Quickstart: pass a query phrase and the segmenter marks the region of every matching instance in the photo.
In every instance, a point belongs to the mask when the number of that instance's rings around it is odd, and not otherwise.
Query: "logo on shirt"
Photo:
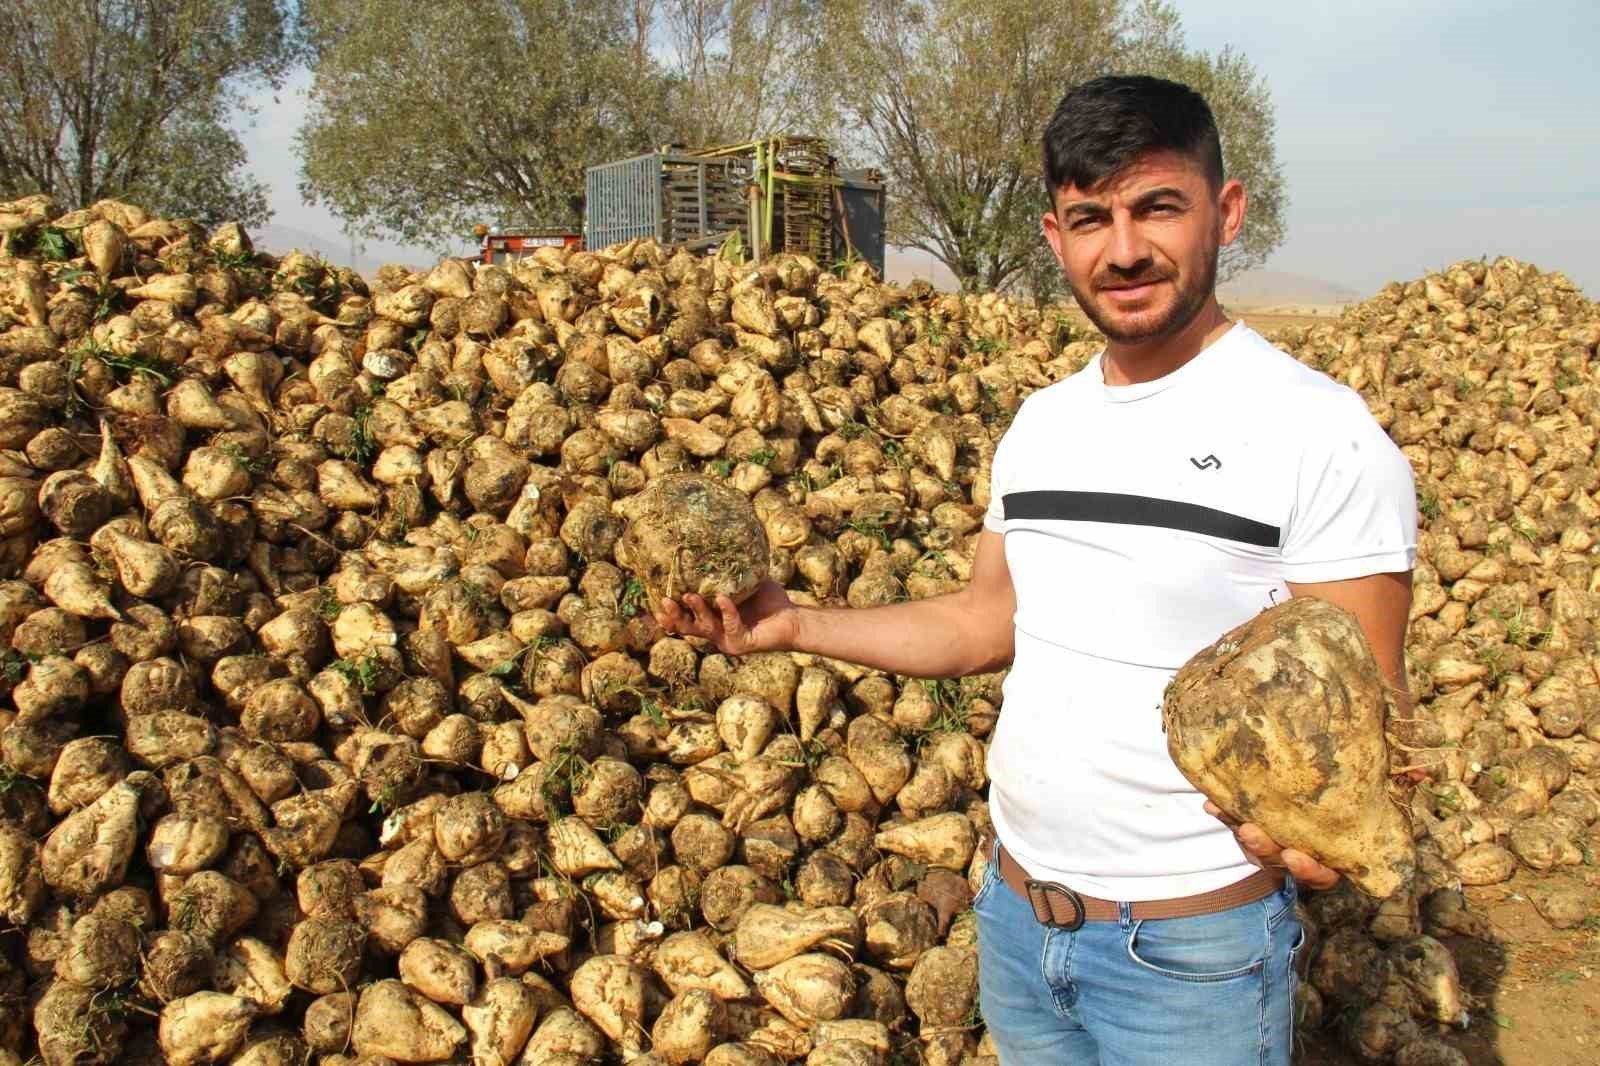
[[[1219,470],[1223,467],[1221,461],[1213,454],[1209,454],[1201,458],[1197,458],[1191,457],[1189,461],[1199,470],[1215,469]]]

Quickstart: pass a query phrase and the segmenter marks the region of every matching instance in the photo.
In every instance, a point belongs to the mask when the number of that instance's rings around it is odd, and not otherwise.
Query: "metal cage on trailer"
[[[882,274],[884,263],[884,184],[876,171],[840,171],[820,138],[774,137],[758,141],[692,151],[658,151],[589,168],[586,175],[585,246],[595,249],[649,235],[664,244],[704,248],[735,238],[758,260],[778,250],[804,253],[826,266],[843,259],[861,258]]]

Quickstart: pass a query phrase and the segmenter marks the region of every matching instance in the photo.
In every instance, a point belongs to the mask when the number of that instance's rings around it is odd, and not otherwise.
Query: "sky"
[[[1288,189],[1287,236],[1266,267],[1371,294],[1389,280],[1412,278],[1461,259],[1508,254],[1569,275],[1593,298],[1600,298],[1600,71],[1593,52],[1600,43],[1600,3],[1569,0],[1175,0],[1190,46],[1213,52],[1230,46],[1246,56],[1271,91],[1277,122],[1276,148]],[[242,131],[253,171],[270,185],[275,226],[321,236],[327,252],[347,261],[349,245],[337,218],[300,200],[293,138],[303,117],[309,76],[302,72],[262,104],[253,124]],[[430,253],[367,240],[362,259],[426,261]]]
[[[1407,279],[1461,259],[1507,254],[1568,273],[1593,298],[1600,298],[1600,75],[1594,52],[1600,44],[1600,5],[1590,0],[1188,0],[1178,4],[1190,46],[1213,52],[1230,45],[1245,55],[1267,83],[1276,108],[1278,153],[1290,197],[1286,240],[1267,265],[1371,292],[1389,280]]]

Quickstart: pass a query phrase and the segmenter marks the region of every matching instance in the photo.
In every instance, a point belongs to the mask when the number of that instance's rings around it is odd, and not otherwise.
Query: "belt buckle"
[[[1024,884],[1036,918],[1043,925],[1068,931],[1075,931],[1083,926],[1087,914],[1082,898],[1073,890],[1059,883],[1027,879]],[[1074,918],[1069,922],[1056,921],[1054,909],[1049,905],[1052,892],[1064,896],[1074,907]]]

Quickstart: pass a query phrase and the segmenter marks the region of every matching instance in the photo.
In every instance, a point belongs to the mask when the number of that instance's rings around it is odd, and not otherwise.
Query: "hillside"
[[[1299,274],[1263,268],[1249,271],[1219,286],[1219,296],[1226,305],[1241,308],[1261,308],[1287,306],[1304,307],[1326,307],[1347,304],[1361,299],[1363,294],[1343,285]]]

